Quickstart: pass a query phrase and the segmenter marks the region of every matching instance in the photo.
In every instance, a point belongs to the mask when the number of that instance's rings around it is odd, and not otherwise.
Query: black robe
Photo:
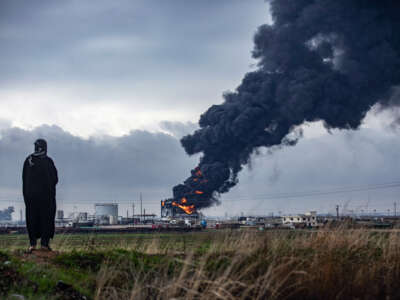
[[[23,168],[23,194],[26,207],[26,222],[29,236],[31,243],[40,238],[47,241],[54,236],[55,227],[56,199],[56,185],[58,182],[57,170],[52,159],[45,154],[40,156],[31,155],[25,160]]]

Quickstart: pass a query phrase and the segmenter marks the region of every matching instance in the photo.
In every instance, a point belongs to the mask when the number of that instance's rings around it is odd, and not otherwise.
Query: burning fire
[[[196,195],[203,195],[203,197],[206,195],[203,188],[199,186],[199,185],[207,183],[208,181],[200,169],[200,167],[196,167],[192,172],[193,178],[192,177],[192,181],[197,183],[192,185],[190,191],[186,192],[186,195],[190,198],[182,197],[180,200],[171,202],[172,207],[173,206],[178,207],[184,211],[185,213],[190,215],[196,212],[196,208],[194,204],[188,205],[192,199],[189,197],[193,197],[194,193]],[[162,206],[166,205],[163,201]]]
[[[185,205],[179,204],[175,202],[172,202],[172,205],[175,206],[179,207],[180,208],[184,211],[185,211],[185,213],[189,214],[189,215],[193,213],[195,209],[195,206],[193,205]],[[181,202],[183,203],[187,203],[185,202],[182,201],[185,200],[187,201],[186,198],[182,198]]]

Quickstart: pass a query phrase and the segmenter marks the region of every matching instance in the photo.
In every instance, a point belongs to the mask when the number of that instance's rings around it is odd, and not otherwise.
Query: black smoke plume
[[[258,60],[257,70],[246,74],[236,91],[224,94],[224,103],[210,107],[199,119],[200,128],[192,134],[182,138],[181,143],[188,154],[203,153],[199,165],[185,182],[173,188],[174,200],[179,201],[184,197],[198,208],[207,207],[216,202],[219,194],[226,192],[237,183],[237,174],[249,160],[251,154],[259,147],[294,145],[299,137],[293,134],[296,127],[306,122],[322,121],[326,129],[357,129],[372,106],[389,107],[392,92],[400,82],[400,1],[390,0],[273,0],[269,2],[274,24],[260,26],[254,38],[253,57]],[[196,194],[199,189],[204,194]]]

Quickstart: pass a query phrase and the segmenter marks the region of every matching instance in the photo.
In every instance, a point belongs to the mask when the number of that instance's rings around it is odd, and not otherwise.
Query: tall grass
[[[66,278],[75,272],[80,272],[80,278],[88,278],[88,283],[74,283],[74,287],[83,290],[90,290],[88,295],[97,300],[108,299],[400,299],[400,231],[391,231],[351,230],[342,228],[333,230],[303,231],[210,231],[180,234],[58,235],[53,242],[53,248],[61,253],[40,270],[53,270],[52,280],[56,281],[58,273]],[[28,244],[25,236],[0,236],[0,246],[11,253],[17,253]]]
[[[193,243],[182,251],[165,251],[175,247],[161,247],[158,240],[148,244],[146,248],[142,248],[140,252],[151,254],[145,259],[137,259],[134,263],[124,260],[119,263],[104,263],[98,273],[95,299],[321,299],[400,299],[400,238],[398,233],[376,233],[365,230],[338,230],[331,231],[305,232],[228,232],[221,234],[207,236],[207,247],[201,248],[202,243]],[[161,253],[166,259],[151,263],[148,257],[160,257]]]

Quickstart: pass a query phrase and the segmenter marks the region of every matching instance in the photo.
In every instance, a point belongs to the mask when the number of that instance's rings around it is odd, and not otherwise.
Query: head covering
[[[34,144],[34,151],[33,155],[37,156],[46,155],[47,153],[47,142],[43,139],[37,139]]]

